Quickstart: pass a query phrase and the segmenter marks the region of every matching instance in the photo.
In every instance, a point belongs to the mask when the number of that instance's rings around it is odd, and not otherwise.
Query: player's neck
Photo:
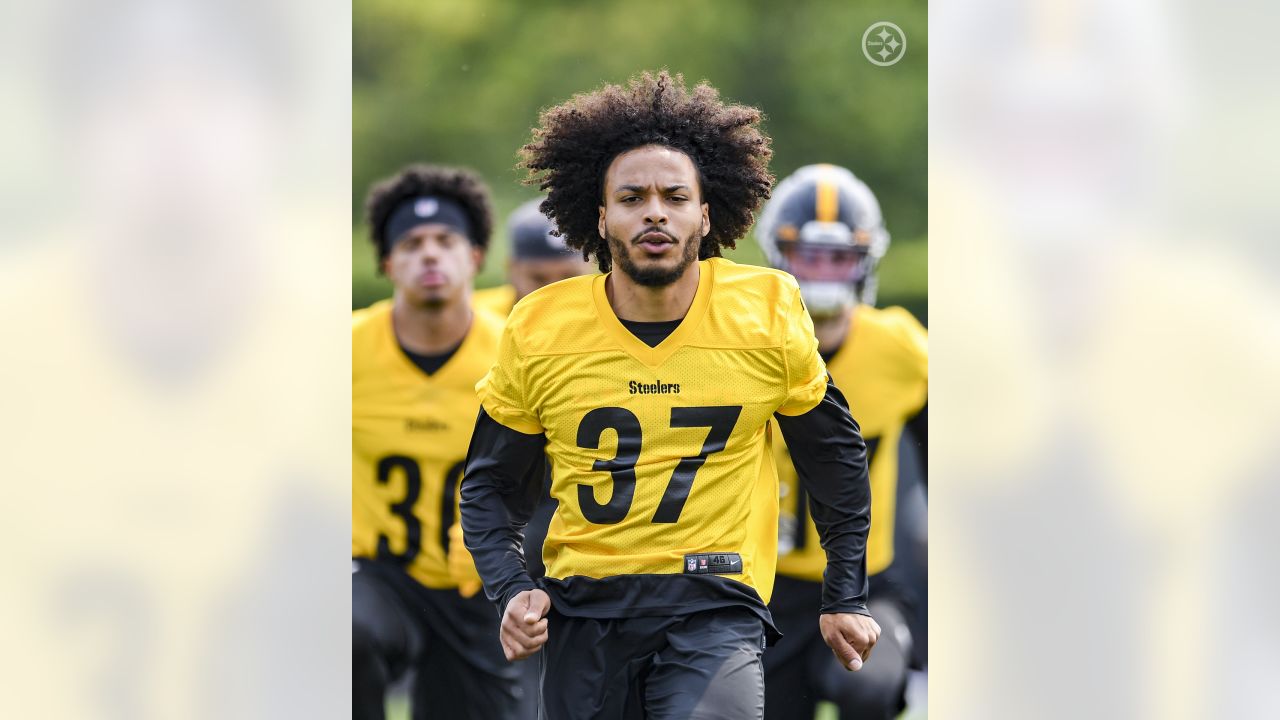
[[[652,287],[638,284],[618,268],[609,274],[606,283],[606,295],[615,314],[621,320],[644,322],[662,322],[682,319],[687,313],[697,292],[700,279],[700,263],[695,262],[690,264],[681,277],[671,284],[663,287]]]
[[[397,293],[392,310],[393,325],[398,342],[405,348],[413,352],[426,355],[433,355],[445,352],[460,344],[471,326],[472,312],[468,298],[435,306],[416,305]]]
[[[845,309],[841,314],[814,320],[815,335],[818,340],[820,353],[827,353],[841,346],[845,341],[851,329],[850,319],[857,308],[850,307]]]

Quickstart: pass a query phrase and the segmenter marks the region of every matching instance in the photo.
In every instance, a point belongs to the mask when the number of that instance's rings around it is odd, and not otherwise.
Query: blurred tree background
[[[762,108],[775,153],[771,168],[779,180],[805,163],[828,162],[849,167],[877,193],[893,242],[881,268],[880,305],[902,304],[927,322],[926,124],[927,10],[926,0],[782,3],[762,0],[704,0],[700,2],[572,2],[568,0],[363,0],[353,4],[353,308],[390,295],[390,285],[375,273],[374,253],[362,224],[362,200],[370,184],[414,160],[467,166],[478,170],[492,187],[499,223],[479,286],[501,284],[505,262],[505,216],[518,204],[537,195],[536,189],[521,185],[515,151],[527,141],[541,109],[608,82],[622,82],[640,70],[664,68],[683,74],[690,85],[705,78],[727,99]],[[897,23],[908,37],[908,50],[902,61],[890,67],[875,67],[862,55],[861,40],[865,28],[882,19]],[[749,235],[729,257],[739,262],[763,263],[762,253]]]

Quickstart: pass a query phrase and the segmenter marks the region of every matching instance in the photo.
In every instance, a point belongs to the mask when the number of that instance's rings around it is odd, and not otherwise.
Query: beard
[[[442,311],[458,301],[456,288],[439,288],[431,290],[412,288],[405,293],[405,300],[411,305],[420,310],[431,312],[437,312]]]
[[[691,264],[697,260],[701,243],[698,231],[694,231],[684,242],[684,251],[676,265],[669,268],[653,265],[642,268],[633,261],[628,251],[629,247],[637,242],[641,236],[654,230],[646,229],[637,234],[629,243],[611,234],[605,235],[612,259],[617,263],[619,269],[638,285],[649,287],[667,287],[680,278]]]

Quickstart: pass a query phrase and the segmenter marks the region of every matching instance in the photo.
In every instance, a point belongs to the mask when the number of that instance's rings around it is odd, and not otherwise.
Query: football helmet
[[[510,242],[510,255],[515,260],[536,260],[578,256],[578,252],[568,247],[563,237],[553,234],[556,228],[555,224],[540,211],[541,198],[526,201],[511,213],[507,226]]]
[[[888,248],[890,237],[884,226],[879,205],[872,191],[848,169],[829,164],[804,166],[779,183],[763,210],[755,231],[755,237],[773,267],[791,273],[798,281],[806,307],[814,317],[833,316],[856,303],[874,305],[876,292],[876,267]]]

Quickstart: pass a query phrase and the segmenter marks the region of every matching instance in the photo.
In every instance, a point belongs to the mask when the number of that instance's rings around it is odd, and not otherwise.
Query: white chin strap
[[[853,288],[846,283],[830,282],[799,282],[802,298],[811,317],[827,317],[837,315],[846,308],[855,304],[855,298]]]

